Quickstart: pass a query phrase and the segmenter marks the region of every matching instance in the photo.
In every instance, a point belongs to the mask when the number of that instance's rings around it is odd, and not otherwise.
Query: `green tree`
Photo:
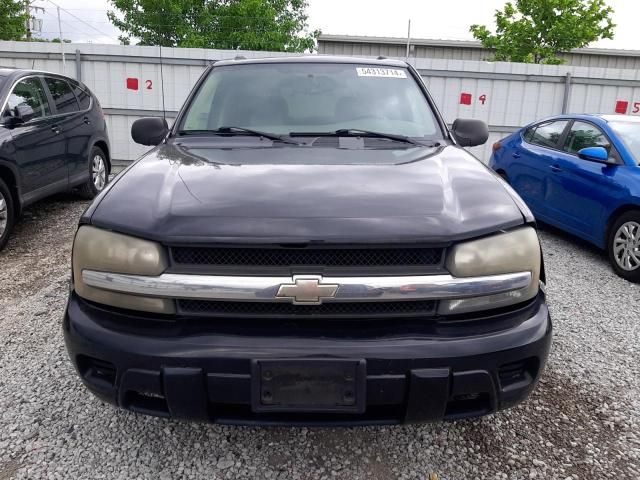
[[[49,39],[37,37],[34,37],[30,39],[32,42],[51,43],[61,43],[60,38],[57,37],[52,39]],[[68,39],[63,39],[64,44],[65,43],[72,43],[72,41]]]
[[[564,62],[557,54],[586,46],[592,42],[602,38],[613,38],[615,24],[610,20],[614,10],[605,4],[605,0],[516,0],[515,4],[509,1],[502,11],[496,10],[495,15],[496,29],[494,34],[485,25],[471,25],[470,30],[476,39],[480,40],[485,48],[493,49],[495,53],[494,60],[533,63],[559,64]]]
[[[28,18],[24,2],[19,0],[0,0],[0,40],[12,40],[16,41],[23,40],[27,33],[27,28],[26,26]]]
[[[263,50],[297,52],[313,50],[319,31],[309,33],[306,12],[307,0],[110,0],[115,10],[107,12],[112,23],[124,33],[119,40],[124,44],[129,44],[132,38],[137,39],[141,45],[159,45],[169,47],[184,47],[230,49]]]

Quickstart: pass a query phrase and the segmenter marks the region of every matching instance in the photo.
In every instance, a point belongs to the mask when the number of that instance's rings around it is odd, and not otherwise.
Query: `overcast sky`
[[[475,23],[492,25],[494,10],[503,6],[506,0],[309,0],[309,21],[311,29],[321,29],[323,33],[356,35],[405,37],[407,33],[407,21],[411,19],[412,38],[473,40],[468,31],[470,25]],[[56,4],[69,11],[61,12],[63,36],[76,42],[109,43],[118,43],[118,33],[105,16],[109,5],[109,0],[54,0]],[[614,40],[604,40],[591,45],[604,48],[640,49],[637,22],[640,15],[640,0],[607,0],[615,9],[616,36]],[[43,37],[53,38],[58,36],[58,28],[56,8],[49,0],[32,0],[32,4],[44,7],[46,12],[37,14],[43,19]]]

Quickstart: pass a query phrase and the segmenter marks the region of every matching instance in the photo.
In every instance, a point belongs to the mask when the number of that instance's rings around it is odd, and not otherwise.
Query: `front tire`
[[[609,259],[615,272],[624,279],[636,283],[640,283],[640,211],[631,211],[623,214],[615,220],[611,228],[607,245]]]
[[[89,170],[90,176],[88,181],[79,188],[79,193],[83,198],[92,199],[102,191],[107,185],[109,177],[109,163],[106,155],[102,149],[96,146],[91,149],[91,152],[89,158]]]
[[[8,241],[9,236],[13,228],[15,221],[15,211],[13,202],[13,198],[9,189],[5,182],[0,178],[0,251],[4,248]]]

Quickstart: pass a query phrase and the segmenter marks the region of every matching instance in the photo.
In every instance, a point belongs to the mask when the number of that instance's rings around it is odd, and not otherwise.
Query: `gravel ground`
[[[555,327],[554,347],[543,380],[530,399],[515,409],[478,420],[422,426],[340,429],[237,428],[185,423],[134,415],[103,404],[82,387],[66,356],[60,324],[67,292],[70,249],[75,223],[87,204],[67,195],[39,203],[27,211],[0,260],[0,479],[82,478],[163,479],[183,478],[336,479],[574,479],[640,479],[640,406],[639,395],[640,288],[615,276],[599,251],[549,228],[541,233],[547,265],[549,298]]]

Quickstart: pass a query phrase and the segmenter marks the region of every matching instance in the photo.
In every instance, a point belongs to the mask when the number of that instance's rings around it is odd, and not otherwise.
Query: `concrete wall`
[[[135,159],[149,148],[134,143],[130,138],[131,125],[136,119],[146,116],[162,116],[164,108],[169,124],[176,115],[193,86],[208,65],[217,60],[233,58],[239,55],[249,58],[284,55],[280,53],[171,48],[89,44],[64,44],[66,62],[63,69],[60,45],[37,42],[0,42],[0,66],[5,66],[34,69],[66,74],[83,82],[95,93],[104,110],[108,125],[113,157],[116,163],[125,164]],[[127,79],[138,79],[138,90],[127,88]],[[161,71],[164,77],[164,86],[161,80]],[[164,87],[164,102],[162,93]]]
[[[480,118],[490,125],[491,137],[485,146],[470,150],[484,161],[488,161],[492,143],[530,122],[558,113],[614,113],[617,107],[625,106],[628,114],[640,113],[640,71],[631,69],[609,69],[597,67],[553,66],[452,59],[415,58],[410,60],[423,77],[446,120],[450,122],[459,117]],[[225,51],[219,50],[162,48],[162,66],[159,47],[63,44],[66,53],[66,64],[63,70],[59,44],[15,42],[0,42],[0,65],[28,68],[64,73],[85,82],[98,97],[107,116],[114,160],[124,165],[148,149],[131,142],[130,128],[133,121],[143,116],[162,116],[163,105],[161,71],[164,75],[164,108],[169,121],[175,116],[192,87],[208,64],[216,60],[242,55],[248,58],[283,55],[282,53]],[[138,79],[138,89],[127,88],[127,79]]]
[[[491,132],[490,141],[485,145],[471,150],[484,161],[488,160],[493,142],[524,125],[545,117],[562,113],[616,113],[616,107],[626,107],[627,114],[640,114],[640,98],[640,71],[633,70],[489,62],[431,59],[419,59],[412,61],[425,80],[445,119],[450,122],[457,117],[479,118],[487,122]],[[471,104],[461,103],[461,93],[471,94]]]
[[[370,56],[384,56],[406,58],[407,38],[375,37],[366,37],[342,35],[321,35],[318,40],[318,53],[335,55]],[[492,58],[492,51],[484,48],[478,41],[459,41],[420,39],[411,39],[409,47],[409,58],[414,60],[420,58],[455,60],[469,60],[484,61]],[[590,48],[574,49],[571,53],[559,55],[566,60],[566,65],[575,66],[628,69],[640,69],[640,50],[619,50]]]

